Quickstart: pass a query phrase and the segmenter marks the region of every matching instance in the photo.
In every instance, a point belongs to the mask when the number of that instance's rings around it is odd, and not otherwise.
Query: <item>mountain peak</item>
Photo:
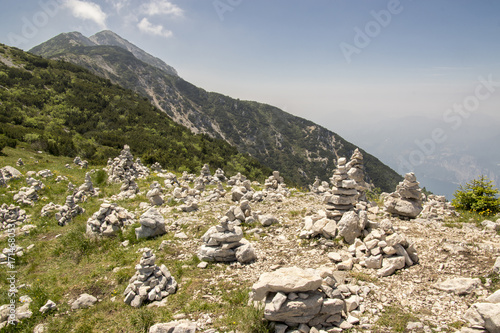
[[[127,50],[132,53],[135,57],[144,62],[163,70],[171,75],[178,76],[177,71],[172,67],[168,65],[160,59],[151,55],[117,34],[110,30],[104,30],[97,33],[90,37],[89,40],[98,45],[117,46]]]

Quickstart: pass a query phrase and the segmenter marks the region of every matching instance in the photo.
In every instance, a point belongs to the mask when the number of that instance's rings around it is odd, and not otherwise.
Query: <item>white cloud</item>
[[[102,11],[101,7],[97,4],[92,2],[77,0],[66,0],[64,4],[65,7],[69,8],[73,16],[81,19],[94,21],[97,24],[104,29],[106,28],[106,22],[107,14]]]
[[[181,17],[184,15],[184,11],[179,7],[171,2],[167,0],[153,0],[148,3],[144,4],[140,7],[140,11],[144,14],[151,16],[156,15],[170,15],[175,17]]]
[[[139,23],[138,25],[137,25],[140,31],[149,34],[160,36],[167,38],[171,37],[173,35],[172,31],[166,29],[161,25],[155,25],[150,22],[147,18],[143,18]]]
[[[129,0],[106,0],[106,2],[111,4],[116,10],[118,12],[123,8],[129,5]]]

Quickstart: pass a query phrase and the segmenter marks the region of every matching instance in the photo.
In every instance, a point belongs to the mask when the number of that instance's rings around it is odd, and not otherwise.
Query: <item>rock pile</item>
[[[293,267],[279,269],[273,272],[262,274],[259,279],[252,287],[251,300],[264,305],[264,316],[267,320],[276,322],[276,332],[285,332],[290,327],[298,327],[299,332],[310,332],[320,330],[329,331],[336,328],[349,329],[359,322],[362,311],[359,310],[363,295],[367,295],[370,290],[368,286],[362,287],[355,285],[345,285],[336,283],[332,270],[324,267],[318,270]]]
[[[175,174],[171,173],[167,173],[163,176],[167,179],[164,180],[164,184],[166,188],[170,189],[176,186],[179,186],[179,182]]]
[[[231,186],[240,185],[245,181],[248,179],[243,175],[240,173],[238,173],[234,176],[230,177],[230,178],[227,182],[228,185]]]
[[[89,168],[88,167],[88,161],[86,160],[81,160],[81,159],[78,155],[73,161],[73,163],[83,169]]]
[[[212,181],[212,177],[209,166],[208,164],[204,164],[200,172],[200,176],[202,180],[203,178],[204,183],[207,184],[211,182]]]
[[[41,170],[36,173],[37,178],[38,177],[47,178],[52,177],[54,176],[51,170],[47,169],[43,170]]]
[[[6,166],[0,169],[0,186],[6,186],[6,185],[10,180],[20,178],[22,174],[16,169],[10,166]]]
[[[156,162],[151,165],[151,169],[156,172],[159,173],[163,172],[163,169],[160,163]]]
[[[357,185],[355,181],[349,177],[346,165],[347,161],[346,158],[339,158],[337,167],[333,175],[330,179],[333,186],[329,192],[325,195],[324,200],[326,204],[328,212],[328,216],[338,222],[346,212],[353,210],[357,202],[359,194],[356,189]]]
[[[244,200],[250,200],[248,201],[256,200],[256,198],[254,198],[254,194],[258,195],[253,189],[251,186],[251,182],[248,180],[244,180],[243,182],[239,182],[239,185],[234,185],[232,189],[231,190],[231,197],[232,201],[239,202],[237,201]],[[262,199],[263,195],[261,191],[260,194],[260,199]]]
[[[85,175],[85,179],[83,184],[79,186],[77,190],[75,191],[74,192],[74,200],[77,202],[84,202],[86,201],[88,197],[94,197],[99,195],[99,188],[95,188],[93,187],[93,183],[91,178],[91,174],[92,173],[88,172]],[[70,186],[68,183],[68,187],[70,188]]]
[[[0,206],[0,229],[5,229],[9,227],[9,224],[14,224],[16,227],[28,221],[29,217],[24,209],[22,209],[18,206],[12,204],[9,206],[5,203]]]
[[[231,208],[228,213],[230,216],[225,216],[221,218],[220,225],[211,227],[202,237],[203,243],[197,254],[199,259],[203,261],[230,262],[237,261],[241,263],[247,263],[256,259],[255,251],[253,247],[247,240],[243,238],[243,232],[241,228],[235,225],[234,221],[240,221],[234,214],[236,210],[239,217],[244,219],[244,213],[239,214],[241,206],[231,211]],[[229,220],[234,216],[233,223]]]
[[[158,206],[163,205],[164,201],[161,195],[161,190],[162,192],[161,185],[156,181],[154,181],[150,186],[150,191],[147,192],[146,196],[149,200],[152,205]]]
[[[135,198],[136,194],[139,193],[139,188],[136,182],[135,181],[136,178],[132,176],[130,179],[123,179],[119,194],[112,196],[112,200],[118,200],[131,199]]]
[[[351,157],[350,161],[346,164],[346,168],[348,169],[347,173],[350,179],[353,179],[356,183],[356,189],[359,193],[359,197],[358,200],[362,201],[366,201],[366,195],[365,197],[366,192],[369,188],[368,184],[364,181],[365,175],[364,171],[363,156],[357,147]]]
[[[317,194],[321,194],[325,193],[329,190],[329,186],[328,182],[322,181],[317,177],[316,176],[315,181],[312,185],[309,185],[309,187],[310,191]]]
[[[14,195],[13,200],[18,203],[22,205],[29,205],[33,206],[36,201],[37,201],[39,197],[37,192],[46,187],[42,182],[30,177],[25,179],[30,187],[22,187],[17,194]]]
[[[55,203],[51,202],[43,207],[42,206],[41,215],[42,217],[46,217],[56,213],[60,211],[62,207],[61,205],[53,204]]]
[[[16,163],[16,166],[24,166],[24,163],[22,159],[20,158],[19,158]]]
[[[377,269],[377,276],[382,277],[392,275],[395,271],[418,263],[419,259],[414,245],[408,242],[405,237],[396,233],[388,235],[381,229],[373,229],[362,241],[358,239],[349,247],[349,251],[358,263],[362,266],[371,269]]]
[[[127,211],[127,210],[113,203],[103,203],[98,211],[93,214],[87,221],[87,235],[94,237],[99,236],[114,236],[118,230],[124,230],[125,227],[134,223],[135,216]]]
[[[166,232],[166,228],[165,221],[162,215],[155,208],[151,208],[140,216],[139,222],[141,225],[141,227],[135,229],[136,238],[138,239],[145,238],[149,238],[165,234]]]
[[[150,248],[145,248],[140,263],[136,267],[136,274],[129,280],[129,284],[123,294],[125,297],[124,302],[138,309],[144,302],[160,301],[169,295],[174,294],[177,290],[177,283],[166,266],[162,264],[160,267],[155,264],[156,257]]]
[[[55,215],[56,220],[57,220],[59,225],[62,226],[66,225],[67,223],[71,222],[72,219],[78,215],[83,214],[85,210],[76,204],[73,196],[69,195],[66,199],[65,205],[62,206],[59,211]]]
[[[385,198],[384,205],[386,211],[396,216],[407,218],[416,218],[421,212],[423,208],[422,205],[422,193],[418,182],[414,173],[407,173],[402,182],[400,182],[395,191]]]
[[[220,168],[219,168],[215,171],[214,176],[214,178],[221,182],[225,182],[227,181],[227,177],[225,175],[224,171]]]
[[[108,160],[107,170],[108,174],[108,182],[120,182],[133,177],[138,178],[144,178],[148,176],[149,172],[148,168],[143,165],[138,158],[135,163],[133,160],[133,156],[130,151],[130,147],[127,145],[125,145],[119,156],[113,159]]]
[[[290,192],[285,183],[284,182],[284,178],[280,176],[279,171],[273,171],[273,174],[265,182],[264,187],[264,191],[267,192],[267,198],[273,201],[283,201],[285,197],[289,196]]]
[[[445,196],[429,195],[423,205],[423,209],[418,218],[439,220],[442,221],[448,218],[460,217],[460,215],[455,209],[451,203],[447,201]]]

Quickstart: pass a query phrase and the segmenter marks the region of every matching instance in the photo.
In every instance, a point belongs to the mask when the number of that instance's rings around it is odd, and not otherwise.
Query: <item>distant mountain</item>
[[[222,167],[229,176],[241,172],[255,179],[264,179],[273,171],[263,166],[254,158],[240,152],[223,140],[211,138],[207,135],[193,134],[189,129],[174,122],[160,110],[152,105],[147,98],[132,91],[113,84],[108,80],[98,76],[79,66],[67,62],[50,60],[10,47],[0,44],[0,147],[4,143],[12,146],[19,142],[29,143],[33,149],[45,151],[54,155],[79,156],[92,162],[103,164],[110,158],[117,157],[125,143],[130,146],[134,154],[148,164],[159,162],[165,168],[181,171],[198,172],[206,162],[212,169]]]
[[[112,32],[103,31],[85,41],[85,37],[78,33],[61,34],[29,51],[50,59],[62,59],[82,66],[126,88],[134,90],[150,99],[153,104],[162,110],[176,122],[189,128],[196,133],[203,133],[215,138],[223,139],[243,152],[253,156],[270,168],[281,171],[285,177],[297,184],[304,186],[311,184],[317,175],[325,181],[332,175],[335,159],[343,156],[350,157],[356,146],[329,130],[310,121],[292,115],[270,105],[249,101],[243,101],[216,93],[206,91],[191,84],[165,68],[139,58],[141,54],[147,54]],[[392,191],[397,183],[402,179],[400,175],[363,150],[368,181],[385,191]],[[103,43],[112,45],[95,45]]]

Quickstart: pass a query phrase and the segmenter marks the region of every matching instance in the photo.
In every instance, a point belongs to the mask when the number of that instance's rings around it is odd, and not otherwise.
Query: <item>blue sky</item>
[[[181,77],[209,91],[216,91],[236,98],[255,100],[275,105],[293,114],[313,120],[356,141],[352,123],[361,122],[367,124],[375,118],[420,115],[440,118],[453,103],[461,103],[479,84],[478,77],[492,75],[493,81],[500,81],[500,2],[496,0],[467,1],[463,0],[308,0],[206,0],[26,0],[0,3],[0,42],[27,50],[62,32],[79,31],[88,36],[108,28],[176,68]],[[483,100],[477,111],[499,119],[500,91],[499,87],[487,100]],[[346,56],[346,47],[351,53]]]

